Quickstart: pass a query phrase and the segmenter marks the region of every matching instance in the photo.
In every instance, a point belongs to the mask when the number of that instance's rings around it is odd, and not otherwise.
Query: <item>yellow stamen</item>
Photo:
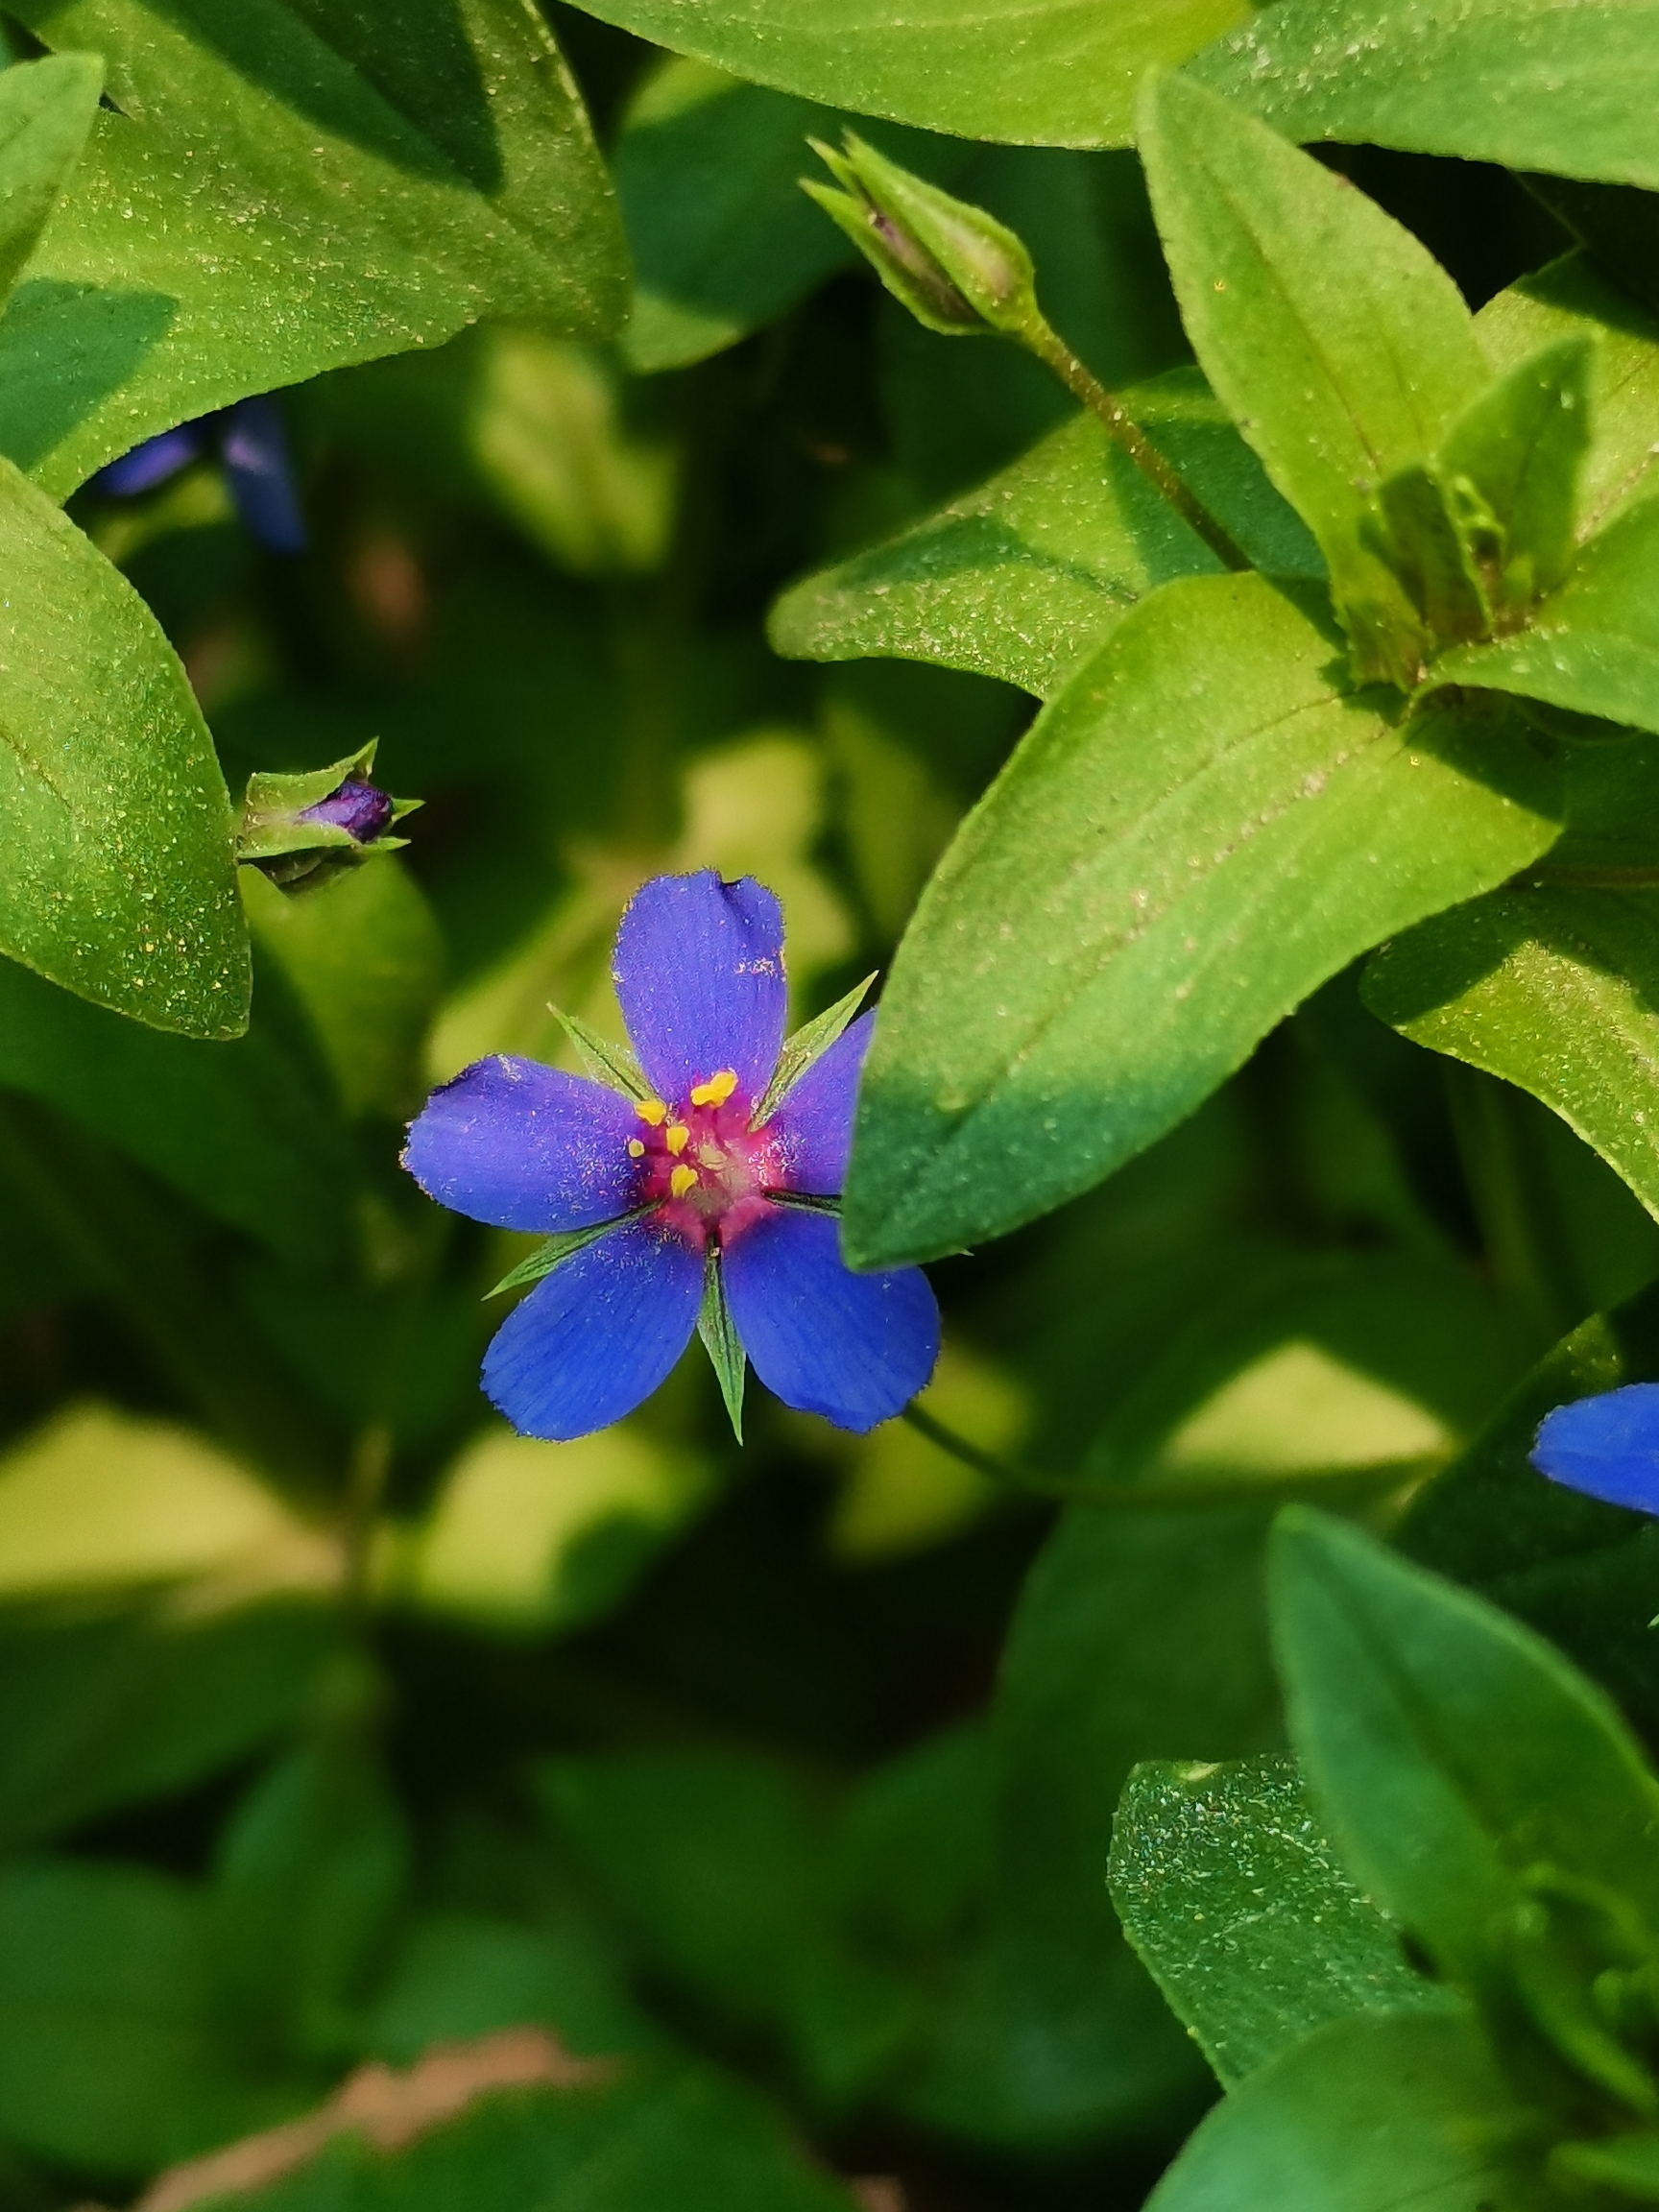
[[[654,1127],[661,1124],[666,1118],[667,1108],[661,1101],[655,1099],[648,1099],[638,1103],[636,1110],[638,1118]]]
[[[668,1127],[665,1133],[665,1143],[670,1153],[677,1156],[684,1150],[690,1135],[687,1126],[682,1123],[676,1123]]]
[[[733,1070],[726,1069],[718,1071],[705,1082],[694,1087],[689,1094],[691,1104],[701,1106],[721,1104],[731,1097],[737,1086],[737,1076]]]
[[[637,1139],[629,1141],[627,1147],[629,1154],[636,1159],[643,1157],[646,1148],[643,1142]]]
[[[684,1198],[697,1184],[699,1179],[697,1169],[682,1164],[672,1170],[670,1178],[670,1190],[673,1197],[677,1199]]]

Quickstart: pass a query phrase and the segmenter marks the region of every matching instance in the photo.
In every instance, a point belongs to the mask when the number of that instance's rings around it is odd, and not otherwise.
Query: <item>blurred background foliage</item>
[[[760,1400],[739,1453],[700,1351],[619,1430],[569,1446],[512,1437],[476,1390],[493,1285],[529,1245],[438,1213],[397,1168],[399,1127],[430,1085],[487,1049],[561,1056],[548,1000],[613,1027],[606,953],[630,891],[665,867],[755,873],[782,896],[800,1017],[882,965],[951,830],[1031,718],[1034,702],[986,679],[894,662],[805,667],[767,649],[765,612],[783,586],[980,480],[1066,416],[1065,395],[1013,349],[951,346],[904,318],[795,189],[805,136],[840,119],[553,10],[613,167],[641,288],[629,334],[608,349],[493,326],[286,395],[313,549],[285,562],[249,541],[209,461],[137,503],[79,493],[70,511],[150,602],[183,660],[234,788],[252,769],[315,768],[378,737],[384,781],[425,798],[410,850],[292,901],[244,872],[258,976],[253,1030],[234,1046],[163,1037],[0,968],[0,2209],[126,2199],[164,2166],[314,2106],[354,2064],[535,2022],[575,2056],[637,2061],[611,2098],[635,2136],[671,2104],[738,2164],[710,2205],[833,2206],[960,2212],[1133,2203],[1212,2091],[1201,2062],[1118,1935],[1101,1877],[1112,1806],[1137,1759],[1270,1752],[1282,1740],[1258,1596],[1267,1489],[1381,1503],[1454,1454],[1551,1342],[1659,1270],[1659,1230],[1601,1163],[1530,1099],[1408,1046],[1364,1015],[1347,976],[1322,990],[1198,1116],[1109,1184],[1034,1229],[937,1268],[948,1346],[926,1408],[1048,1482],[1011,1488],[901,1426],[856,1440]],[[874,139],[1021,229],[1056,325],[1113,386],[1180,363],[1185,349],[1133,156],[985,147],[874,125]],[[1551,219],[1498,171],[1368,152],[1338,156],[1482,299],[1551,251]],[[1143,1490],[1133,1512],[1065,1503],[1065,1485],[1110,1478]],[[606,2206],[685,2205],[665,2169]]]

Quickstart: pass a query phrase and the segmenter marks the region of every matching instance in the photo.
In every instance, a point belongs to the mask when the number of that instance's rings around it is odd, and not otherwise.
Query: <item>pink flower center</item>
[[[770,1130],[750,1131],[752,1102],[739,1092],[734,1071],[724,1069],[693,1088],[686,1101],[674,1108],[653,1099],[638,1107],[639,1124],[627,1148],[639,1168],[638,1205],[658,1207],[658,1218],[701,1251],[711,1236],[723,1248],[767,1211],[766,1190],[779,1187],[781,1177]]]

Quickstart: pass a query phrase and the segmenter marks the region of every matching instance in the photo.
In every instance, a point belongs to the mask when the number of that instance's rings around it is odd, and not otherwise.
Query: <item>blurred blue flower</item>
[[[246,398],[228,408],[158,434],[96,473],[92,481],[95,489],[117,497],[136,496],[156,487],[195,459],[216,450],[226,469],[228,484],[240,517],[252,535],[274,551],[296,554],[305,550],[307,539],[292,473],[281,418],[276,400],[268,395]]]
[[[1557,1407],[1540,1425],[1529,1461],[1549,1479],[1608,1503],[1659,1516],[1659,1382],[1638,1382]]]
[[[759,1126],[753,1125],[781,1054],[785,1015],[781,910],[774,894],[750,877],[729,883],[710,870],[652,879],[636,894],[619,926],[612,970],[627,1028],[652,1095],[637,1097],[520,1058],[499,1055],[476,1063],[434,1094],[411,1127],[403,1163],[432,1198],[479,1221],[550,1235],[595,1230],[514,1310],[489,1348],[482,1374],[487,1394],[521,1433],[565,1441],[601,1429],[630,1412],[668,1376],[695,1329],[711,1270],[755,1373],[783,1403],[860,1432],[897,1414],[930,1378],[938,1351],[938,1307],[920,1268],[855,1276],[841,1260],[836,1218],[789,1198],[832,1199],[843,1188],[856,1089],[873,1016],[857,1020],[789,1086]]]

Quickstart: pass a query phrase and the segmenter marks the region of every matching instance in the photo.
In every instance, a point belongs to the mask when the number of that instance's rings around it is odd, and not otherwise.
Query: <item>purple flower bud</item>
[[[390,796],[361,777],[349,775],[323,800],[300,811],[298,821],[325,825],[343,830],[358,844],[370,844],[382,836],[394,818],[394,801]]]

